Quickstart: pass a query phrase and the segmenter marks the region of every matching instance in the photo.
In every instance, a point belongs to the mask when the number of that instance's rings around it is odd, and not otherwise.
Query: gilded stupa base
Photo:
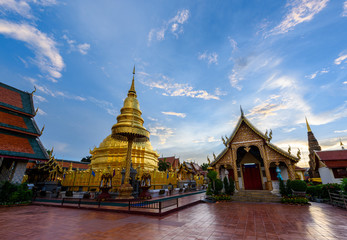
[[[116,198],[121,199],[134,199],[133,195],[132,197],[133,187],[128,183],[124,183],[124,185],[123,183],[119,189],[119,196]]]

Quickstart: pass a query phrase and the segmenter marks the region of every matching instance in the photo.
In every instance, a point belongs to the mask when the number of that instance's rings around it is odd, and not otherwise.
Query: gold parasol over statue
[[[134,65],[132,83],[127,97],[124,101],[123,109],[121,109],[121,113],[117,118],[117,122],[112,128],[112,137],[119,140],[128,142],[128,145],[126,159],[126,168],[124,182],[121,186],[119,191],[120,193],[119,198],[126,199],[132,198],[132,194],[133,188],[129,183],[131,162],[131,158],[132,146],[133,142],[145,142],[149,140],[150,133],[143,127],[144,120],[141,116],[142,112],[140,111],[139,102],[138,102],[134,84],[135,67]]]

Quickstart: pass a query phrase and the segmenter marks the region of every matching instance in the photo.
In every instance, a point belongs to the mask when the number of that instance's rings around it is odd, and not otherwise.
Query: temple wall
[[[89,170],[69,171],[65,173],[65,177],[62,181],[62,186],[68,187],[72,190],[76,191],[80,190],[87,191],[94,188],[98,191],[101,179],[102,173],[103,175],[103,170],[93,170],[96,176],[93,176],[91,170],[87,169]],[[150,173],[151,177],[151,185],[152,185],[151,189],[160,189],[164,186],[171,184],[173,184],[176,188],[178,180],[178,176],[176,172],[169,172],[149,171],[145,171],[141,169],[137,169],[139,170],[137,176],[142,176],[143,173],[146,172]],[[112,191],[116,192],[120,186],[122,177],[121,170],[115,170],[115,175],[112,180]],[[200,180],[198,177],[194,177],[194,179],[198,185],[202,185],[204,180],[204,179],[201,175]]]

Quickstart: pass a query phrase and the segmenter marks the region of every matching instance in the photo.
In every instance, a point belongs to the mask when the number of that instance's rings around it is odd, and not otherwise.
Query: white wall
[[[326,167],[322,167],[318,169],[319,171],[320,176],[323,184],[332,183],[339,183],[341,182],[342,178],[335,178],[333,173],[332,169],[330,169]]]

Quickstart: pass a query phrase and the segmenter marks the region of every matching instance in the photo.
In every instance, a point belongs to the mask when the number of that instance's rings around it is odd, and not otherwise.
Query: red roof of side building
[[[315,156],[321,161],[329,168],[334,168],[347,167],[347,150],[342,149],[344,150],[340,150],[320,151],[315,151]]]
[[[72,167],[73,169],[77,169],[84,170],[89,169],[89,163],[78,162],[74,161],[58,159],[55,160],[59,163],[59,165],[66,169],[69,169],[72,162]],[[28,170],[29,169],[33,168],[36,164],[36,161],[29,161],[27,165]],[[37,161],[40,162],[48,162],[46,161]]]
[[[158,158],[158,161],[163,160],[169,163],[172,167],[173,168],[177,169],[178,168],[179,168],[180,163],[179,158],[177,158],[174,156],[170,157],[164,157]]]

